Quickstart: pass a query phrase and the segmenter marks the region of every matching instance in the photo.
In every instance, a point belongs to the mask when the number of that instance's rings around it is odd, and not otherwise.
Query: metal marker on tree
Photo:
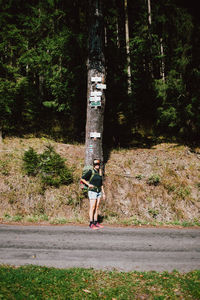
[[[99,158],[103,164],[103,149],[102,144],[103,130],[103,126],[105,103],[105,86],[98,86],[98,84],[103,84],[105,79],[105,62],[103,50],[104,46],[104,29],[102,7],[102,0],[88,0],[89,8],[89,33],[88,56],[88,76],[87,99],[87,118],[86,122],[85,153],[85,165],[92,165],[94,158]],[[98,105],[95,105],[95,101],[99,100],[98,101]]]

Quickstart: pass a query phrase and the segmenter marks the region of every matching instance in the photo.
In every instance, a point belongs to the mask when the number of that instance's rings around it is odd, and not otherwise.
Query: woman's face
[[[94,168],[97,170],[99,170],[100,166],[99,164],[94,164]]]

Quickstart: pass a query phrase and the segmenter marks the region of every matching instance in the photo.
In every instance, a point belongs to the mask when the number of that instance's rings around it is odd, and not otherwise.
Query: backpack
[[[82,177],[83,176],[90,170],[92,171],[92,174],[89,180],[89,184],[90,183],[92,179],[95,174],[95,172],[93,166],[89,165],[88,166],[84,166],[82,173]],[[80,186],[82,190],[87,190],[88,188],[88,186],[83,183],[81,179],[80,181]]]

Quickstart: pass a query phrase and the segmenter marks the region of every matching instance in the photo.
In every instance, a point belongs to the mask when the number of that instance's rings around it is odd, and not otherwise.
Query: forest
[[[197,143],[200,126],[200,23],[197,7],[193,1],[169,0],[103,0],[104,36],[104,49],[106,73],[106,103],[104,119],[104,143],[113,146],[130,146],[144,138],[156,140],[161,137],[166,139]],[[0,0],[0,40],[0,130],[2,136],[22,136],[28,134],[39,136],[49,135],[55,139],[70,143],[75,142],[84,142],[86,117],[87,97],[88,22],[88,0],[31,0],[27,1],[17,0]]]

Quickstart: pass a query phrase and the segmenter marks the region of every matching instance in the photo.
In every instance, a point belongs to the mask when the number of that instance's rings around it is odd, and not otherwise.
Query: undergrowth
[[[112,150],[105,165],[105,174],[104,183],[106,194],[106,201],[101,200],[99,212],[104,222],[110,224],[139,225],[158,224],[184,224],[190,226],[199,224],[200,216],[200,190],[199,151],[190,151],[189,147],[166,143],[147,149],[134,148],[130,149]],[[27,216],[34,222],[42,215],[46,216],[45,222],[66,223],[70,221],[77,222],[87,222],[89,205],[87,196],[82,193],[79,184],[83,166],[85,149],[84,145],[73,145],[55,142],[46,138],[32,138],[27,139],[11,138],[6,138],[0,149],[0,219],[9,222],[14,218],[18,221],[24,222]]]

